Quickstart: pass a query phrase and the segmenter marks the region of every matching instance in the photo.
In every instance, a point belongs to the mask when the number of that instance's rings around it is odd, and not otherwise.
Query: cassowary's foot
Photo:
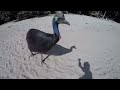
[[[35,54],[31,52],[31,56],[35,56],[36,55],[40,53],[35,53]]]
[[[32,53],[31,52],[31,56],[37,55]]]
[[[41,53],[35,52],[37,53],[32,53],[31,51],[31,56],[35,56],[36,55]]]
[[[46,65],[48,64],[45,63],[45,59],[41,61],[42,67],[44,63]]]
[[[31,52],[31,55],[29,57],[30,60],[30,57],[35,56],[37,54],[39,53],[37,53],[35,54]]]
[[[49,56],[49,54],[46,58],[42,59],[43,58],[42,54],[41,56],[41,60],[42,60],[41,63],[43,66],[43,62],[46,66],[47,64],[46,65],[45,61]]]
[[[44,64],[45,64],[48,69],[50,67],[45,63],[45,59],[41,61],[42,67],[44,62]]]

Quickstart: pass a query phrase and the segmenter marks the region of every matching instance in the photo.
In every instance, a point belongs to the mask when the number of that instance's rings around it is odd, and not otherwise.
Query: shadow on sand
[[[83,74],[85,75],[79,78],[80,79],[92,79],[92,72],[90,70],[90,64],[88,62],[84,62],[84,66],[82,68],[81,63],[81,59],[78,59],[79,62],[78,65],[82,70],[85,74]]]
[[[66,54],[72,52],[73,49],[77,49],[76,48],[75,46],[71,46],[71,48],[69,49],[57,44],[51,48],[48,52],[47,52],[43,54],[47,54],[47,56],[48,57],[44,58],[43,62],[44,61],[51,55],[58,56]],[[29,47],[30,51],[35,52],[37,53],[31,55],[33,56],[39,54],[40,54],[39,49],[34,47],[35,48],[31,47],[33,48]],[[29,46],[30,46],[30,45],[29,44]]]
[[[51,55],[59,56],[62,55],[72,52],[73,49],[77,49],[76,48],[75,46],[71,46],[71,48],[69,49],[57,44],[51,49],[51,50],[46,53],[46,54]]]
[[[66,54],[72,52],[73,49],[77,49],[76,48],[75,46],[71,46],[71,48],[69,49],[57,44],[51,48],[48,52],[47,52],[43,54],[46,54],[50,56],[51,55],[58,56]],[[30,51],[33,52],[37,52],[33,55],[40,54],[39,49],[35,47],[34,48],[30,48],[29,46]]]

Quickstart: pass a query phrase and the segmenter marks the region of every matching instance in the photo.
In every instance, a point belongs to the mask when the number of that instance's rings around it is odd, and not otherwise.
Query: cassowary
[[[65,17],[63,13],[59,11],[58,11],[53,18],[52,23],[54,34],[45,33],[45,32],[35,29],[30,29],[27,34],[26,38],[29,50],[30,50],[32,55],[36,55],[32,53],[35,52],[36,52],[41,54],[42,65],[44,63],[45,59],[43,59],[42,54],[45,54],[47,52],[60,40],[60,35],[58,25],[61,24],[65,24],[70,25],[70,24],[69,22],[65,20]]]

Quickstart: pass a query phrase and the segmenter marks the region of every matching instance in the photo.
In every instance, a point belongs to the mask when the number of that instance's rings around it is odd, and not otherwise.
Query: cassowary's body
[[[51,49],[59,40],[59,37],[55,35],[46,33],[36,29],[30,29],[27,34],[26,40],[27,38],[27,43],[30,43],[28,44],[28,48],[29,48],[31,52],[36,52],[36,51],[41,53],[45,53]]]

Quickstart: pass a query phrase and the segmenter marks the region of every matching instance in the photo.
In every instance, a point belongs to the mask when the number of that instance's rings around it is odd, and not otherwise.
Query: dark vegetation
[[[55,11],[0,11],[0,25],[5,23],[11,21],[15,20],[16,21],[27,19],[35,17],[40,17],[48,15],[55,13]],[[62,11],[65,13],[70,13],[82,15],[93,16],[94,17],[101,18],[110,19],[119,23],[120,23],[120,11]]]

